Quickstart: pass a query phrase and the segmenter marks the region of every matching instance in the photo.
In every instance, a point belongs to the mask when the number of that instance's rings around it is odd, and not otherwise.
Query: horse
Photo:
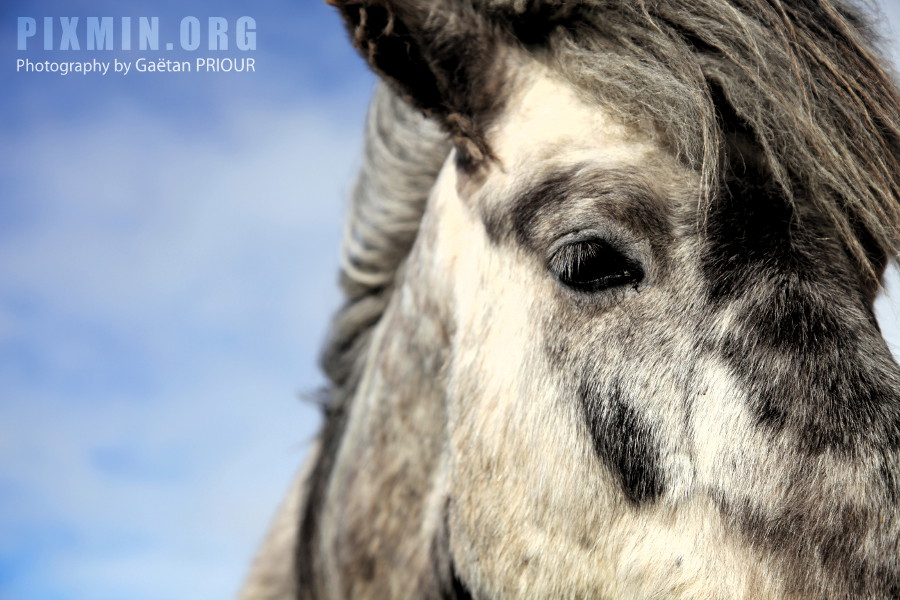
[[[840,0],[329,0],[344,20],[353,43],[380,78],[367,119],[365,157],[347,216],[341,275],[345,303],[336,316],[321,361],[332,384],[318,441],[252,571],[243,597],[260,599],[872,599],[900,598],[900,370],[881,336],[872,308],[884,271],[900,249],[900,99],[864,10]]]

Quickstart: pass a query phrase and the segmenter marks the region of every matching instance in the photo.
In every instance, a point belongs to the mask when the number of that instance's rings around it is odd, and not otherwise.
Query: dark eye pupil
[[[590,240],[568,244],[557,250],[551,257],[548,263],[548,268],[561,283],[573,289],[584,292],[595,292],[619,286],[639,283],[643,277],[643,270],[638,262],[620,252],[607,242],[600,240]]]

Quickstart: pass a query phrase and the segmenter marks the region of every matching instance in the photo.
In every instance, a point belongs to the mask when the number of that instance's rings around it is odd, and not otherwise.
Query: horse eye
[[[639,283],[645,275],[639,262],[623,254],[607,242],[595,239],[567,244],[555,251],[548,261],[548,269],[561,283],[572,289],[583,292],[596,292],[619,286]]]

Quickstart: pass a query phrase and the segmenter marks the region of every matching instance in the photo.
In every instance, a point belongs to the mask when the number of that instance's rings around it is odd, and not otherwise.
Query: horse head
[[[900,598],[900,370],[880,334],[872,308],[884,267],[897,253],[900,230],[897,93],[869,45],[865,20],[843,3],[781,0],[672,0],[667,2],[455,0],[332,0],[347,24],[354,44],[386,84],[377,91],[369,118],[366,161],[354,197],[346,235],[343,280],[347,303],[338,315],[324,361],[334,386],[326,424],[304,488],[296,557],[298,598]]]

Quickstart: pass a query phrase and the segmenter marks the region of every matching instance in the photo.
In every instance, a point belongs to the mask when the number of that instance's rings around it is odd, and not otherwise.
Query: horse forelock
[[[571,27],[561,27],[550,35],[553,63],[591,98],[626,122],[659,132],[660,138],[682,161],[702,174],[701,190],[708,211],[717,200],[728,169],[729,135],[738,129],[758,148],[771,178],[790,204],[801,197],[827,217],[864,269],[880,275],[885,256],[894,257],[900,249],[900,112],[900,100],[883,62],[870,47],[873,36],[860,12],[846,3],[785,3],[778,0],[752,0],[733,2],[691,1],[621,3],[584,1],[577,4]],[[505,2],[484,2],[496,9]],[[525,15],[543,3],[532,3]]]

